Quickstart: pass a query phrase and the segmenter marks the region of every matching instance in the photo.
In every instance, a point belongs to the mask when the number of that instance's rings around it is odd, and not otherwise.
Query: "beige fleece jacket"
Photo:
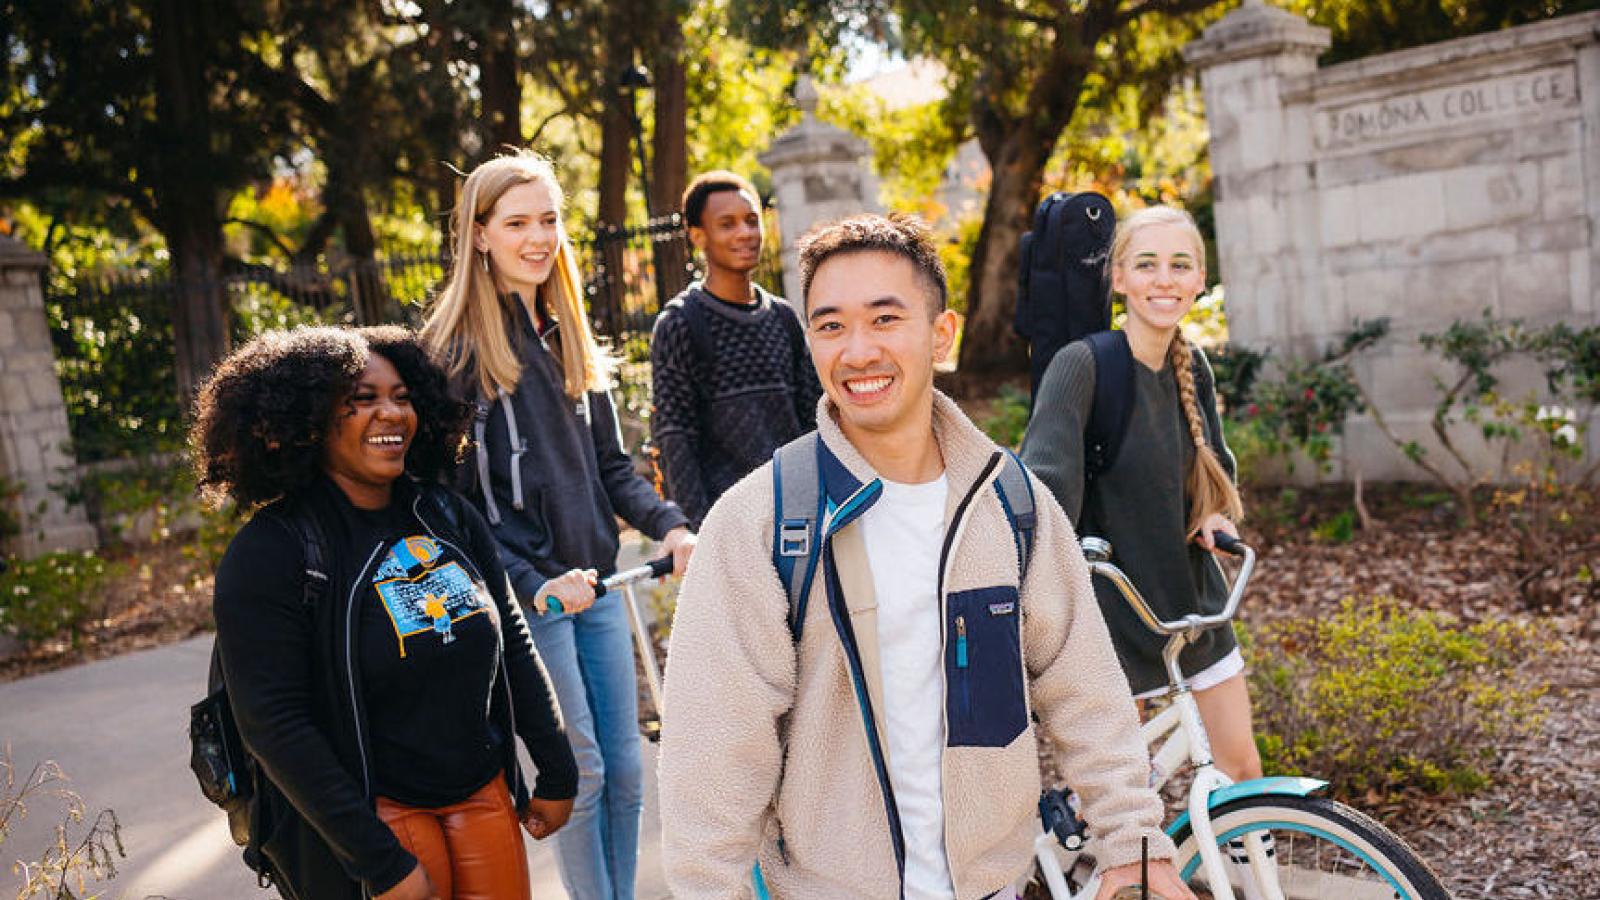
[[[677,898],[752,897],[751,864],[758,859],[774,898],[899,898],[901,885],[891,815],[874,759],[874,731],[883,734],[873,587],[857,522],[830,535],[838,593],[830,604],[826,555],[813,586],[798,647],[790,639],[786,593],[771,561],[774,502],[770,462],[731,488],[708,514],[678,600],[666,670],[659,776],[666,878]],[[1041,784],[1032,712],[1063,752],[1062,771],[1081,800],[1105,867],[1136,861],[1145,835],[1153,857],[1172,857],[1174,848],[1160,829],[1163,806],[1147,785],[1149,767],[1128,685],[1116,658],[1070,524],[1050,493],[1034,479],[1038,518],[1033,556],[1017,603],[1019,566],[1012,531],[992,482],[996,446],[944,396],[935,394],[934,428],[950,484],[947,528],[952,542],[944,574],[945,683],[927,686],[946,695],[947,733],[942,765],[947,854],[958,898],[981,898],[1016,881],[1030,865]],[[862,485],[878,477],[840,431],[826,397],[817,416],[823,444]],[[863,680],[877,722],[863,719],[851,671]],[[969,653],[957,660],[956,629],[970,635]]]

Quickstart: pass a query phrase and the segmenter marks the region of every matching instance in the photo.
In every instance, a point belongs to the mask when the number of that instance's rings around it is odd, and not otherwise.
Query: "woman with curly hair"
[[[532,621],[533,635],[557,691],[580,770],[580,786],[571,821],[556,842],[563,883],[574,900],[626,900],[633,897],[644,773],[637,723],[637,688],[626,610],[618,601],[595,604],[594,583],[614,571],[619,547],[618,516],[662,543],[681,575],[695,542],[684,514],[637,475],[622,443],[607,383],[607,363],[586,322],[573,250],[561,222],[562,193],[549,162],[529,152],[488,160],[467,177],[452,221],[455,265],[421,332],[431,347],[448,357],[454,385],[476,405],[474,460],[462,468],[462,485],[486,514],[518,598],[539,613]]]
[[[198,395],[191,444],[201,488],[213,499],[229,498],[254,514],[231,542],[216,574],[214,607],[221,664],[240,735],[260,767],[262,850],[284,895],[315,900],[336,898],[499,900],[529,896],[527,864],[518,823],[539,839],[560,829],[570,812],[578,776],[556,704],[519,607],[509,595],[493,536],[472,505],[435,483],[455,462],[470,410],[450,398],[445,374],[415,335],[396,327],[353,329],[319,327],[262,335],[224,359]],[[513,737],[521,737],[539,771],[531,796],[519,770]]]
[[[1112,466],[1091,480],[1085,477],[1084,431],[1095,396],[1095,358],[1086,342],[1071,343],[1054,355],[1040,384],[1020,455],[1065,509],[1080,534],[1104,537],[1112,544],[1117,561],[1163,619],[1221,611],[1228,589],[1212,553],[1217,532],[1236,537],[1243,506],[1234,483],[1235,461],[1224,440],[1216,405],[1213,374],[1203,351],[1189,343],[1178,326],[1206,285],[1204,243],[1192,218],[1183,210],[1159,206],[1137,211],[1118,225],[1109,258],[1113,291],[1125,299],[1127,315],[1124,331],[1132,357],[1134,391],[1127,430]],[[1217,766],[1235,780],[1261,777],[1261,764],[1252,735],[1250,704],[1240,652],[1231,629],[1214,629],[1185,648],[1179,660],[1206,725]],[[1110,585],[1097,581],[1096,589],[1120,659],[1137,699],[1164,694],[1168,682],[1161,654],[1165,639],[1149,631]]]

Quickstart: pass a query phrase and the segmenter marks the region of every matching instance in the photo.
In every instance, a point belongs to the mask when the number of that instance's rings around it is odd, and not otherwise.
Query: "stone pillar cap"
[[[1282,55],[1319,55],[1331,45],[1331,30],[1312,23],[1297,15],[1257,0],[1246,0],[1242,5],[1205,30],[1202,37],[1183,48],[1184,57],[1189,64],[1204,68],[1242,59]]]
[[[775,139],[766,151],[758,155],[758,160],[769,169],[773,170],[797,163],[834,161],[855,162],[870,153],[870,146],[865,140],[843,129],[815,118],[819,95],[812,76],[802,74],[797,80],[794,93],[797,104],[802,110],[801,122]]]
[[[44,268],[49,264],[45,255],[6,235],[0,235],[0,267],[6,269],[23,267]]]

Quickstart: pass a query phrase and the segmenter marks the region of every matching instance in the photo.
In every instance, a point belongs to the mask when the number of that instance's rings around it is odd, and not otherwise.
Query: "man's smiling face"
[[[863,431],[885,436],[907,428],[923,427],[932,403],[932,367],[949,353],[956,333],[955,314],[946,310],[933,314],[933,289],[911,261],[893,252],[871,250],[842,253],[827,259],[815,270],[807,295],[808,327],[813,360],[823,386],[838,411],[840,423],[847,436]]]

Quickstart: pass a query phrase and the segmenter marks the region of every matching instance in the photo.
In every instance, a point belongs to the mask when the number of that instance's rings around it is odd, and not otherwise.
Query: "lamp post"
[[[662,272],[661,246],[654,231],[654,212],[649,182],[649,169],[641,120],[637,108],[636,95],[639,90],[650,90],[653,86],[649,70],[643,64],[624,68],[618,77],[617,86],[626,98],[626,108],[633,133],[638,159],[640,184],[642,189],[647,217],[646,230],[651,242],[652,260],[655,265],[654,285],[657,298],[657,308],[663,308],[670,298],[669,286]]]
[[[636,93],[641,90],[650,90],[653,85],[649,70],[641,64],[624,68],[618,77],[617,85],[626,99],[626,107],[635,143],[639,167],[639,175],[646,207],[647,219],[653,214],[649,185],[647,160],[641,119],[637,110]]]

